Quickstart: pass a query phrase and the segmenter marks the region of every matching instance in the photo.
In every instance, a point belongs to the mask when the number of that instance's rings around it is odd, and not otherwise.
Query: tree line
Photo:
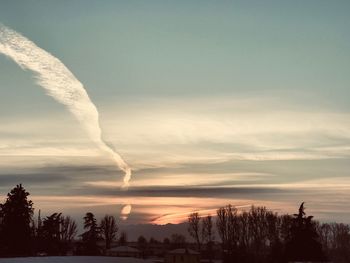
[[[41,219],[40,210],[36,223],[33,218],[34,210],[32,201],[28,199],[29,194],[20,183],[8,193],[4,204],[0,204],[0,256],[4,257],[36,255],[40,254],[51,255],[64,255],[74,250],[74,254],[89,255],[99,255],[101,250],[98,244],[99,241],[104,241],[105,249],[109,249],[113,240],[115,240],[119,228],[115,216],[107,215],[98,223],[93,213],[87,212],[84,218],[84,232],[80,236],[80,242],[75,242],[77,237],[77,224],[71,217],[62,215],[62,213],[56,213]],[[126,233],[120,235],[120,243],[126,243]]]
[[[242,211],[233,206],[229,205],[219,208],[215,216],[203,216],[195,212],[190,214],[188,218],[188,232],[194,242],[187,242],[185,236],[179,233],[175,233],[161,242],[151,238],[148,242],[144,236],[139,237],[136,244],[143,256],[151,255],[150,248],[156,246],[161,247],[164,254],[168,250],[187,247],[192,248],[200,252],[202,257],[210,260],[221,259],[225,262],[256,263],[300,261],[315,261],[350,262],[350,226],[342,223],[321,223],[306,214],[303,202],[295,215],[280,215],[264,207],[252,207],[248,210]],[[34,213],[33,202],[28,199],[29,194],[20,183],[8,193],[5,202],[0,205],[0,256],[5,257],[39,255],[66,255],[70,253],[76,255],[99,255],[110,248],[115,241],[120,245],[128,245],[126,232],[120,233],[116,218],[110,215],[105,215],[99,222],[92,212],[87,212],[84,217],[84,232],[78,236],[77,223],[70,217],[57,212],[42,218],[39,211],[37,220],[33,219]]]
[[[217,210],[215,223],[210,215],[204,217],[195,212],[189,215],[188,220],[188,231],[193,240],[196,245],[197,250],[210,259],[217,256],[213,248],[215,236],[219,236],[219,242],[221,246],[221,257],[224,262],[256,263],[311,262],[337,262],[341,263],[350,262],[350,225],[339,223],[321,223],[313,218],[313,216],[306,216],[304,202],[299,207],[298,213],[291,215],[280,215],[263,207],[256,207],[252,206],[248,211],[240,211],[233,206],[229,205],[222,207]]]

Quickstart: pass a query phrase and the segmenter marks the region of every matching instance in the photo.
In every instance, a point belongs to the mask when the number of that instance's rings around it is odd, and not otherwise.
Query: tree
[[[222,207],[217,210],[217,217],[216,224],[219,236],[221,240],[222,244],[224,250],[226,250],[228,245],[228,228],[227,230],[228,220],[227,211],[225,207]]]
[[[65,251],[66,253],[71,246],[72,246],[72,242],[74,239],[77,233],[77,225],[75,221],[69,216],[65,216],[67,217],[62,217],[61,222],[61,227],[60,225],[61,233],[61,240],[62,240]]]
[[[141,234],[138,238],[137,242],[139,246],[144,246],[147,242],[146,238],[142,235]]]
[[[327,253],[327,256],[329,256],[332,262],[336,262],[343,263],[350,262],[350,226],[342,223],[325,223],[317,225],[317,229],[320,237],[320,239],[324,249]]]
[[[141,235],[142,236],[139,236],[137,241],[138,247],[141,250],[142,254],[143,259],[145,256],[145,251],[147,247],[147,241],[145,237]]]
[[[1,208],[2,210],[2,206],[0,203],[0,256],[3,255],[5,255],[4,246],[4,239],[3,232],[4,234],[3,223],[3,214]]]
[[[34,208],[33,207],[33,202],[28,199],[29,193],[25,190],[21,184],[19,184],[8,193],[5,203],[0,205],[1,210],[2,226],[2,241],[5,248],[4,254],[14,256],[23,256],[31,254],[31,225]]]
[[[82,234],[82,238],[84,246],[85,254],[90,255],[98,255],[99,253],[99,249],[97,245],[97,242],[99,238],[100,230],[98,226],[97,225],[97,221],[93,213],[89,212],[85,214],[84,221],[84,228],[86,231]]]
[[[62,220],[61,213],[55,213],[51,215],[46,217],[43,221],[42,230],[42,234],[41,239],[42,237],[43,242],[41,242],[42,247],[40,247],[50,255],[59,255],[62,253],[61,234],[61,222]]]
[[[213,252],[214,237],[213,226],[212,217],[210,214],[202,219],[202,239],[206,244],[206,248],[210,262],[212,262]]]
[[[235,262],[237,259],[238,246],[240,237],[239,218],[236,208],[230,205],[217,209],[217,219],[216,223],[219,236],[222,242],[224,258],[223,262]]]
[[[250,234],[250,241],[249,248],[251,252],[252,257],[256,260],[260,259],[266,256],[266,243],[272,244],[275,240],[273,240],[275,235],[274,231],[276,226],[274,225],[275,221],[274,219],[274,215],[264,207],[258,207],[252,206],[248,214],[248,218],[249,226],[248,230]],[[269,235],[271,235],[272,239],[269,239]],[[268,217],[271,217],[269,221]],[[270,226],[268,225],[270,220]]]
[[[153,237],[152,237],[149,239],[149,243],[152,244],[158,244],[161,242],[159,241]]]
[[[119,229],[117,224],[116,221],[115,217],[109,215],[105,215],[105,216],[101,221],[100,226],[102,237],[103,237],[105,241],[105,245],[106,249],[110,249],[111,245],[111,244],[116,238],[117,233]]]
[[[120,245],[122,246],[127,244],[127,234],[124,230],[122,233],[121,231],[121,234],[118,240],[119,245]]]
[[[61,239],[65,242],[71,243],[74,239],[77,233],[77,225],[75,221],[69,216],[65,216],[67,217],[63,217],[61,221]]]
[[[197,245],[197,248],[199,252],[201,249],[200,230],[200,221],[201,219],[198,213],[196,211],[195,213],[191,213],[188,218],[188,231],[191,237],[193,237]]]
[[[166,237],[166,238],[163,239],[163,244],[165,245],[169,245],[170,243],[170,239]]]
[[[171,237],[170,241],[172,248],[182,248],[186,246],[186,239],[184,235],[180,234],[172,234]]]
[[[304,201],[300,206],[298,214],[294,214],[292,225],[290,232],[290,238],[286,245],[286,256],[287,260],[292,261],[326,261],[326,258],[322,249],[322,246],[318,239],[320,239],[316,231],[316,224],[312,220],[313,216],[306,216],[305,212]]]
[[[54,213],[41,220],[40,215],[38,219],[37,238],[36,236],[39,251],[48,253],[50,255],[66,255],[77,232],[77,226],[74,220],[72,220],[69,216],[65,217],[60,213]]]

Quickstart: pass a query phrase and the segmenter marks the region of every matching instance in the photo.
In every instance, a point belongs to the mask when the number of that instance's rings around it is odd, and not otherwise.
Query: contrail
[[[129,204],[125,205],[124,205],[121,210],[121,211],[120,215],[121,214],[120,218],[123,220],[126,220],[131,212],[132,206]]]
[[[85,129],[92,141],[96,143],[98,147],[109,154],[114,160],[119,168],[125,173],[123,181],[123,188],[128,188],[131,175],[131,170],[127,163],[123,160],[119,154],[109,147],[103,139],[101,129],[99,123],[99,115],[97,109],[90,99],[82,84],[64,64],[57,58],[39,47],[34,43],[20,34],[12,30],[5,26],[0,24],[0,52],[13,60],[24,70],[28,69],[36,73],[37,83],[46,90],[47,94],[60,103],[66,106],[69,110],[78,120]]]

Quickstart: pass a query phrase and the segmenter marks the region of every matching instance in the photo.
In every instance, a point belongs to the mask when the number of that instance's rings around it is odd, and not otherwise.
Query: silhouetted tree
[[[283,215],[279,216],[279,235],[282,242],[285,243],[292,237],[290,237],[291,233],[290,232],[292,224],[293,224],[293,218],[291,215],[285,214],[287,215]]]
[[[61,232],[60,230],[61,237],[62,243],[63,241],[64,251],[66,252],[71,248],[72,244],[72,242],[77,234],[77,225],[76,223],[71,217],[67,216],[61,218],[61,227],[60,225]]]
[[[292,261],[325,261],[326,259],[322,247],[321,243],[318,241],[319,237],[316,231],[315,223],[312,220],[313,216],[306,216],[305,212],[304,201],[300,206],[298,214],[294,214],[294,218],[292,224],[290,235],[290,239],[288,241],[286,245],[286,256],[287,260]]]
[[[158,244],[161,242],[159,241],[153,237],[151,237],[149,241],[150,244]]]
[[[171,246],[173,249],[177,248],[181,248],[186,247],[186,237],[184,235],[180,234],[172,234],[171,237],[170,242]]]
[[[4,251],[3,251],[6,255],[19,256],[31,255],[31,225],[33,213],[34,210],[32,201],[28,200],[29,193],[25,190],[21,184],[19,184],[8,193],[7,198],[4,204],[1,204],[0,208],[2,221],[2,234],[1,232],[2,243],[4,247]]]
[[[222,243],[223,251],[223,256],[224,262],[238,262],[242,263],[247,262],[251,263],[258,262],[281,262],[283,247],[282,236],[281,232],[283,222],[277,214],[270,211],[263,207],[256,207],[252,206],[249,211],[242,211],[240,214],[235,207],[228,205],[228,206],[217,209],[217,218],[216,222],[218,233]],[[287,228],[290,229],[290,224]]]
[[[213,224],[211,215],[205,216],[207,217],[202,218],[202,239],[204,243],[205,241],[206,247],[206,251],[210,262],[212,262],[213,254],[214,235]]]
[[[224,250],[226,250],[228,246],[228,220],[227,211],[225,207],[222,207],[217,210],[217,217],[216,224],[219,236],[221,240],[223,247]]]
[[[201,251],[201,247],[200,230],[200,221],[201,219],[198,213],[196,211],[195,213],[191,213],[188,217],[188,231],[190,235],[195,241],[196,242],[198,251]]]
[[[326,250],[327,256],[330,258],[332,262],[343,263],[350,262],[350,226],[342,223],[324,223],[322,224],[318,224],[317,228],[323,248]]]
[[[84,253],[88,255],[98,255],[100,252],[98,247],[97,244],[99,238],[100,230],[97,224],[97,220],[95,218],[94,214],[90,212],[87,212],[84,218],[84,229],[86,230],[82,235],[82,239],[84,247]]]
[[[62,252],[61,234],[61,230],[60,228],[62,219],[61,214],[62,213],[55,213],[51,215],[46,217],[43,221],[42,230],[42,238],[43,240],[42,245],[43,245],[42,249],[50,255],[60,255]]]
[[[5,255],[4,247],[4,243],[3,228],[3,214],[1,208],[2,210],[2,206],[0,203],[0,256]]]
[[[142,245],[141,246],[147,243],[147,242],[146,238],[142,235],[140,235],[137,240],[138,245]]]
[[[163,239],[163,244],[169,245],[170,243],[170,239],[166,237],[166,238]]]
[[[276,223],[277,221],[274,214],[266,209],[265,207],[256,207],[252,206],[248,214],[249,227],[250,239],[249,249],[252,257],[251,261],[256,262],[267,256],[266,253],[267,253],[266,244],[268,243],[270,244],[276,241],[277,236],[276,227]]]
[[[110,215],[105,215],[105,217],[101,220],[100,227],[102,236],[105,241],[105,245],[106,249],[110,249],[111,245],[111,244],[116,238],[117,233],[119,229],[117,224],[116,221],[115,217],[114,217]]]
[[[75,221],[69,216],[65,216],[67,217],[62,217],[61,224],[61,240],[63,240],[65,242],[69,242],[73,241],[77,233],[77,225]]]
[[[242,262],[246,262],[245,258],[246,259],[248,259],[248,250],[250,246],[251,237],[249,232],[251,227],[250,228],[249,212],[245,211],[243,211],[240,215],[238,220],[239,230],[239,245],[240,257]]]
[[[118,244],[121,246],[126,245],[128,241],[127,240],[127,234],[124,230],[123,233],[122,231],[118,240]]]
[[[217,211],[217,219],[216,223],[219,236],[222,242],[223,252],[223,262],[237,262],[237,255],[239,240],[239,217],[237,213],[237,209],[229,204],[228,206],[219,208]]]
[[[145,256],[145,251],[147,247],[147,241],[145,237],[141,235],[142,236],[139,236],[137,241],[138,249],[140,250],[142,254],[142,258],[146,257]]]
[[[216,221],[217,231],[222,243],[224,262],[255,263],[282,263],[290,261],[323,261],[328,257],[335,263],[350,263],[350,225],[338,223],[321,223],[314,221],[312,216],[306,216],[303,202],[295,216],[285,215],[279,215],[263,207],[252,207],[248,210],[239,211],[234,207],[230,205],[218,209]],[[35,251],[40,252],[46,252],[50,255],[65,255],[71,246],[77,231],[77,224],[68,216],[64,217],[59,213],[55,213],[42,219],[39,211],[37,222],[33,222],[33,203],[27,199],[29,194],[21,185],[17,185],[7,196],[5,203],[0,206],[0,256],[23,256],[31,254]],[[115,239],[118,228],[115,218],[111,216],[105,216],[98,227],[93,213],[87,213],[84,219],[84,227],[85,231],[82,235],[82,244],[75,243],[75,251],[79,254],[98,255],[100,250],[97,245],[101,232],[106,242],[106,248],[110,247],[111,242]],[[200,218],[197,212],[189,216],[189,232],[199,246],[203,241],[202,248],[211,260],[211,251],[214,240],[212,216]],[[163,242],[163,254],[169,249],[186,247],[186,237],[178,233],[171,236],[171,241],[166,237]],[[138,239],[138,247],[144,252],[147,246],[147,240],[141,235]],[[127,233],[122,232],[118,241],[120,245],[127,245]],[[149,243],[154,244],[159,242],[151,238]]]
[[[265,216],[266,221],[267,225],[267,234],[266,243],[262,245],[266,251],[266,255],[264,255],[264,258],[266,258],[268,262],[275,263],[281,263],[284,261],[283,252],[283,244],[281,238],[281,222],[282,222],[280,218],[277,214],[267,210]],[[263,256],[261,255],[263,254],[259,253],[255,256]]]
[[[37,252],[45,252],[50,255],[66,255],[68,251],[72,246],[72,242],[77,233],[77,226],[74,220],[72,220],[69,216],[65,217],[60,213],[55,213],[41,220],[40,213],[39,212],[37,228],[36,231],[36,236]]]

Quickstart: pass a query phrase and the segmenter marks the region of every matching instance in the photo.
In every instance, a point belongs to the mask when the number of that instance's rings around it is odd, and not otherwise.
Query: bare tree
[[[250,242],[249,223],[249,214],[247,211],[243,211],[239,217],[240,233],[239,241],[241,249],[242,250],[245,252],[249,246]]]
[[[197,248],[200,252],[201,248],[200,229],[200,220],[201,220],[199,215],[196,211],[195,213],[191,213],[188,218],[188,231],[191,237],[193,237],[195,241],[197,244]]]
[[[206,247],[210,262],[212,262],[212,253],[214,238],[212,217],[210,214],[202,219],[202,238],[203,242],[205,242],[207,247]]]
[[[326,252],[329,257],[331,258],[332,262],[338,262],[342,263],[349,262],[350,258],[350,226],[345,224],[339,223],[327,223],[319,224],[319,222],[316,226],[320,239],[323,248]]]
[[[293,219],[291,215],[286,214],[284,215],[279,216],[279,232],[280,238],[282,242],[286,242],[290,237],[290,229],[293,222]]]
[[[240,230],[239,221],[238,210],[234,207],[230,205],[229,205],[226,207],[228,219],[228,226],[227,224],[228,231],[227,229],[228,235],[228,246],[231,251],[236,251],[239,243],[239,235]]]
[[[331,224],[325,223],[321,224],[317,222],[316,227],[318,233],[320,238],[320,240],[324,248],[331,248],[333,242],[331,241],[333,240],[332,229]]]
[[[264,249],[264,247],[268,241],[268,237],[269,231],[267,220],[267,216],[268,210],[264,207],[256,207],[252,206],[248,215],[249,221],[249,230],[251,238],[251,245],[250,249],[253,253],[256,259],[262,256],[260,255]]]
[[[228,238],[228,229],[227,231],[228,220],[227,211],[225,207],[222,207],[217,210],[217,218],[216,222],[218,233],[222,243],[224,251],[226,248],[227,250]]]
[[[214,241],[213,224],[212,217],[210,214],[202,219],[202,238],[204,242],[210,242]]]
[[[224,257],[223,262],[229,262],[236,261],[239,241],[240,235],[240,225],[238,213],[236,208],[230,205],[217,209],[217,220],[216,222],[219,235],[222,241],[223,251]]]
[[[75,237],[77,233],[77,225],[76,223],[71,217],[67,216],[66,217],[62,217],[61,224],[61,240],[68,243],[69,244],[72,242]]]
[[[112,241],[116,239],[116,236],[119,229],[118,225],[117,225],[115,217],[114,217],[110,215],[105,215],[105,216],[101,221],[100,226],[102,237],[104,238],[105,242],[106,249],[109,249],[111,245]]]

